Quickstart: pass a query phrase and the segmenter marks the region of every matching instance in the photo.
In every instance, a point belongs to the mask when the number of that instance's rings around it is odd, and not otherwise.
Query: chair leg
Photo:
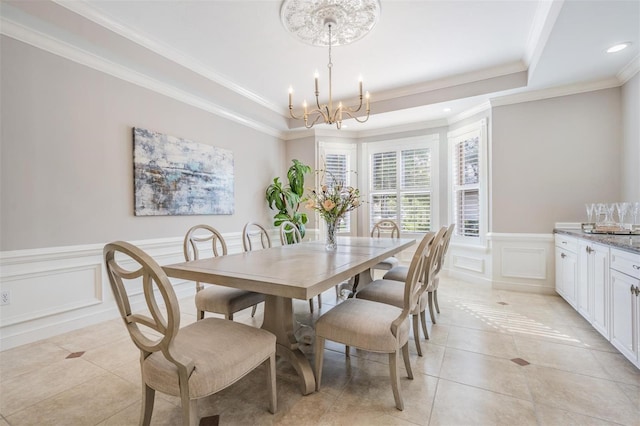
[[[424,310],[420,312],[420,316],[422,325],[423,332],[426,340],[429,340],[429,335],[426,322],[426,311]]]
[[[410,361],[409,352],[409,348],[408,341],[402,348],[403,355],[406,371],[407,369],[408,378],[410,379],[414,379],[413,375]]]
[[[151,388],[143,382],[142,397],[141,405],[140,424],[142,426],[146,426],[150,425],[150,421],[152,416],[153,408],[154,404],[155,390]]]
[[[437,313],[440,314],[440,310],[439,308],[437,294],[437,290],[435,290],[433,291],[434,295],[434,300]]]
[[[345,352],[346,358],[350,358],[350,346],[346,345],[345,346]]]
[[[415,314],[416,315],[412,315],[413,325],[412,324],[415,343],[418,355],[423,357],[419,333],[420,333],[418,321],[419,315]]]
[[[433,324],[436,324],[435,313],[434,315],[433,298],[433,292],[428,292],[428,305],[431,318]]]
[[[230,321],[233,321],[233,314],[231,313],[226,315],[226,319]]]
[[[274,353],[265,361],[266,365],[267,375],[267,385],[269,390],[268,394],[269,398],[269,411],[273,414],[275,414],[277,410],[277,404],[276,381],[276,370],[275,366],[276,362],[275,353]]]
[[[200,310],[198,310],[197,313],[197,320],[201,320],[204,319],[205,312]]]
[[[398,371],[398,358],[399,354],[397,350],[394,352],[389,354],[389,360],[390,374],[391,384],[396,405],[396,408],[401,411],[404,409],[403,401],[400,392],[400,385]]]
[[[251,317],[253,318],[255,315],[257,309],[257,305],[254,305],[252,308]]]
[[[198,426],[199,422],[197,411],[197,399],[189,399],[188,391],[184,392],[183,393],[181,388],[181,402],[183,422],[182,423],[183,425],[194,426]]]
[[[315,312],[314,311],[314,309],[313,298],[311,299],[309,299],[309,308],[311,313]]]
[[[319,391],[321,383],[322,370],[323,366],[323,356],[324,354],[325,338],[316,336],[315,349],[315,367],[316,387],[316,391]]]
[[[321,309],[322,307],[322,305],[321,294],[318,294],[318,308]]]

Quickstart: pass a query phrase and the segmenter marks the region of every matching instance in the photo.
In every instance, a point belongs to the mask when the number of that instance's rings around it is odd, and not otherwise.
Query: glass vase
[[[337,225],[337,221],[326,221],[326,227],[327,231],[326,240],[326,251],[335,251],[337,247],[336,238]]]

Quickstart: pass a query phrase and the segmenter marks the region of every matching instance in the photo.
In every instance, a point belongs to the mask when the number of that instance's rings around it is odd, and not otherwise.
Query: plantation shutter
[[[480,140],[478,136],[455,144],[454,149],[453,179],[454,201],[454,215],[456,223],[456,234],[461,236],[474,237],[479,237],[480,210],[479,185],[479,150]]]
[[[331,187],[336,183],[340,183],[346,186],[350,186],[351,184],[349,180],[350,173],[349,172],[349,159],[347,154],[337,154],[329,153],[325,155],[325,181],[327,185]],[[350,232],[350,216],[348,213],[338,225],[337,232]]]
[[[398,223],[402,232],[428,232],[431,228],[431,196],[432,174],[431,152],[430,148],[416,148],[372,153],[370,161],[371,178],[370,215],[370,227],[382,219],[390,219]]]
[[[431,228],[431,156],[429,148],[401,150],[402,181],[401,186],[402,201],[401,199],[401,230],[411,232],[428,232]]]

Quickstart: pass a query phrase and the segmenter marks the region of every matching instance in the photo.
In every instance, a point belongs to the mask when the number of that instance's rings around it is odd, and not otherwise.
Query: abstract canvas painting
[[[234,213],[234,164],[232,151],[140,128],[134,128],[134,200],[136,216],[165,215],[198,215],[217,214],[221,215]]]

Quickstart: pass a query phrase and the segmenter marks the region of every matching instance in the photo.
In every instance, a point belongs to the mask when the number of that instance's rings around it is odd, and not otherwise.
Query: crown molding
[[[624,84],[636,75],[640,70],[640,53],[626,65],[617,75],[617,77],[621,84]]]
[[[234,83],[222,75],[215,72],[196,59],[155,40],[136,29],[118,22],[94,7],[84,0],[52,0],[53,2],[133,42],[190,70],[274,112],[282,115],[282,108],[270,102],[256,94]]]
[[[619,80],[615,77],[597,81],[561,86],[533,91],[498,97],[490,99],[490,103],[491,107],[501,106],[541,100],[583,93],[617,87],[621,85]]]
[[[488,100],[478,105],[449,118],[446,124],[451,125],[464,120],[482,112],[490,110],[491,104]]]
[[[450,88],[456,86],[472,83],[517,73],[527,71],[527,68],[523,62],[519,61],[498,66],[444,78],[423,83],[406,86],[399,89],[376,92],[375,97],[375,102],[390,100],[406,96],[412,96],[421,93]]]
[[[234,112],[219,105],[173,86],[94,54],[36,30],[11,20],[3,16],[0,20],[0,33],[7,36],[47,52],[107,74],[119,79],[169,97],[173,99],[216,115],[274,137],[282,138],[282,131],[262,124]]]

